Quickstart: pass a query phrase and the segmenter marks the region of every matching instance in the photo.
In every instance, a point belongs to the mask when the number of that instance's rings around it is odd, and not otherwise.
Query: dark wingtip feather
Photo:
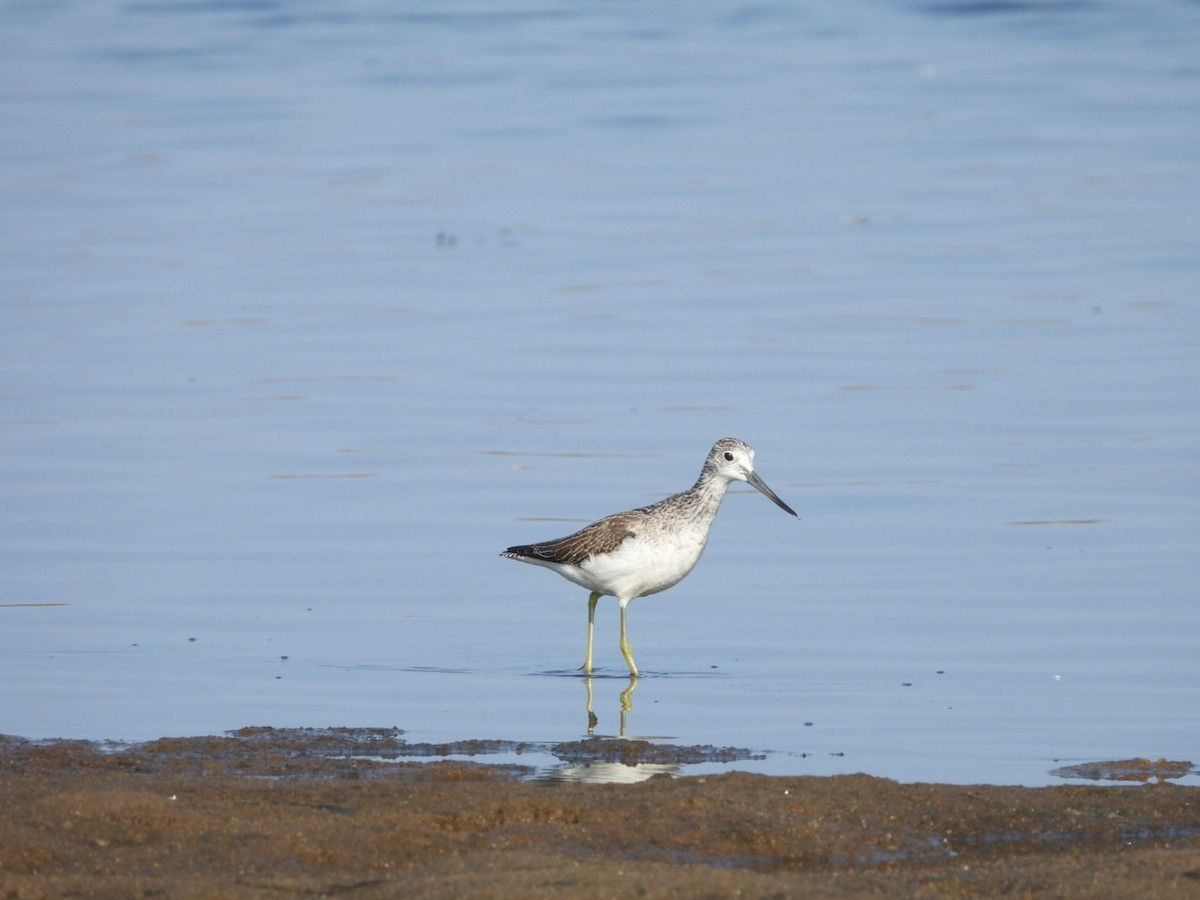
[[[535,549],[534,545],[516,545],[508,548],[499,554],[503,557],[512,558],[517,558],[533,556],[539,556]]]

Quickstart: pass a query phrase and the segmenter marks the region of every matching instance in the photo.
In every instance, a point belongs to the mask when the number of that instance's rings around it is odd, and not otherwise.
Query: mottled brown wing
[[[644,517],[642,510],[632,510],[604,518],[571,535],[561,538],[529,545],[521,545],[508,548],[503,555],[517,557],[522,556],[578,566],[594,556],[612,551],[625,540],[636,535],[636,529]]]

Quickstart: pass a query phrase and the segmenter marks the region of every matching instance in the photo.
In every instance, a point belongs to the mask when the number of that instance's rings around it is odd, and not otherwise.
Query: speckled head
[[[753,466],[755,453],[752,447],[737,438],[727,437],[719,440],[715,443],[705,463],[704,470],[711,477],[723,478],[726,482],[735,480],[747,482],[758,490],[791,515],[796,516],[795,511],[777,496],[756,473]]]

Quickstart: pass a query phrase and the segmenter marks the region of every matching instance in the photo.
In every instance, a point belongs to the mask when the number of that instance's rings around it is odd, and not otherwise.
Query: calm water
[[[379,4],[221,0],[120,2],[7,2],[0,38],[0,731],[25,736],[136,739],[221,732],[242,726],[401,726],[410,739],[575,740],[587,731],[584,590],[496,553],[690,486],[713,439],[732,433],[756,446],[760,473],[801,514],[798,522],[745,489],[728,496],[701,566],[679,587],[630,606],[630,634],[642,669],[625,733],[766,752],[736,768],[794,775],[862,771],[907,780],[1048,784],[1064,763],[1137,756],[1200,760],[1200,248],[1200,6],[1193,2],[706,4]],[[596,734],[619,734],[623,672],[614,602],[604,601],[597,624]]]

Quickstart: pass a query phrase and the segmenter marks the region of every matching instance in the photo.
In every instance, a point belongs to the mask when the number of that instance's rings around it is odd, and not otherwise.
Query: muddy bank
[[[284,896],[288,895],[556,897],[699,896],[975,896],[1197,897],[1200,893],[1200,788],[1154,783],[1116,787],[1071,786],[1038,788],[907,785],[865,776],[783,778],[741,774],[651,779],[638,784],[531,783],[522,768],[412,760],[398,731],[282,731],[249,729],[224,737],[166,740],[122,748],[80,742],[0,741],[0,896]],[[670,753],[656,745],[657,765]],[[691,757],[706,748],[680,748]]]

